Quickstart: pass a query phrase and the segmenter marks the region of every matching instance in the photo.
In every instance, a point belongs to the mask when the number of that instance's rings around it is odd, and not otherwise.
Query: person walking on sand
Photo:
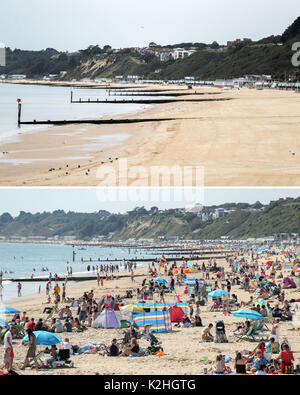
[[[9,330],[6,333],[4,337],[4,366],[3,364],[4,369],[11,370],[12,370],[14,355],[12,341],[13,334],[15,333],[15,326],[11,326]]]
[[[62,285],[62,303],[65,303],[66,301],[66,286],[64,282]]]
[[[17,286],[18,292],[18,297],[21,297],[22,284],[19,282]]]
[[[135,282],[134,277],[134,273],[132,269],[131,272],[131,281],[134,282]]]
[[[24,342],[23,345],[25,346],[29,346],[25,359],[24,363],[21,369],[24,370],[29,364],[29,359],[33,359],[35,363],[36,369],[38,372],[38,363],[36,357],[36,337],[32,330],[31,329],[27,329],[26,332],[28,336],[28,342]]]

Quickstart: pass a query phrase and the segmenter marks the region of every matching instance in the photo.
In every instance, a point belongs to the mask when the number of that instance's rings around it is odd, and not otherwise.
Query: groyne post
[[[18,127],[20,127],[21,121],[21,114],[22,106],[21,99],[18,98],[17,100],[18,106]]]

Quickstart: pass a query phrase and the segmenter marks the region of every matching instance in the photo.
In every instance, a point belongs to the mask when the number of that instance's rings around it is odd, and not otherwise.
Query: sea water
[[[20,134],[42,130],[54,126],[28,125],[22,125],[18,129],[17,120],[17,114],[18,110],[17,99],[21,99],[22,103],[22,108],[21,121],[67,120],[90,119],[96,119],[134,113],[150,108],[150,105],[130,104],[110,104],[112,103],[86,104],[70,103],[71,88],[67,87],[14,84],[0,83],[0,143],[7,140],[16,139]],[[94,100],[103,100],[110,99],[108,92],[104,89],[79,89],[73,88],[73,99],[76,100],[80,99],[85,100],[89,99]],[[125,98],[123,95],[122,99],[129,100],[133,99],[134,97]],[[118,99],[117,95],[111,99]],[[147,96],[142,97],[147,99]]]
[[[0,269],[3,273],[2,301],[6,301],[17,297],[17,283],[10,279],[29,278],[32,274],[36,277],[43,277],[48,278],[51,271],[53,279],[55,272],[60,276],[65,276],[68,268],[72,267],[73,277],[80,276],[95,276],[96,272],[92,270],[93,266],[109,264],[118,264],[121,271],[124,270],[123,262],[118,262],[114,259],[131,260],[147,258],[153,259],[162,257],[158,252],[141,249],[115,247],[85,246],[86,247],[58,244],[41,244],[19,243],[0,243]],[[40,285],[43,293],[45,289],[46,282],[24,282],[22,285],[22,296],[31,295],[37,293]],[[137,263],[137,267],[147,266],[148,262]],[[90,257],[94,262],[82,262],[82,260],[89,261]],[[88,264],[92,268],[89,272],[87,268]],[[73,251],[75,254],[75,260],[73,263]],[[97,261],[98,259],[105,260],[105,262]]]

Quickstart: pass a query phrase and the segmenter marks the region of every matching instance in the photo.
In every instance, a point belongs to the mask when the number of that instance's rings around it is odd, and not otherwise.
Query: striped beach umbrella
[[[120,307],[120,308],[125,314],[128,313],[139,313],[143,312],[144,308],[142,306],[138,306],[131,304],[124,306]]]

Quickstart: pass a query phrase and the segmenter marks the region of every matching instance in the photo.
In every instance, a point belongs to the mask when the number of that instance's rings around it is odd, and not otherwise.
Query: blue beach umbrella
[[[192,285],[196,284],[196,280],[193,278],[188,278],[190,279],[185,279],[183,282],[183,283],[188,284],[192,284]]]
[[[0,326],[2,327],[9,328],[9,324],[7,322],[0,318]]]
[[[261,314],[256,311],[248,309],[242,309],[233,313],[233,316],[238,317],[254,320],[263,320],[264,318]]]
[[[223,294],[229,295],[229,293],[227,291],[219,289],[216,290],[209,293],[208,294],[209,297],[222,297]]]
[[[61,338],[54,333],[45,331],[35,331],[33,332],[36,337],[36,345],[41,345],[50,346],[55,345],[61,342],[62,341]],[[27,335],[21,340],[24,342],[28,342],[29,340],[28,335]]]
[[[0,307],[0,315],[3,314],[18,314],[21,312],[13,308],[8,307],[4,306],[6,307]]]
[[[153,281],[156,282],[166,284],[169,282],[163,278],[157,277],[158,278],[154,278]]]

